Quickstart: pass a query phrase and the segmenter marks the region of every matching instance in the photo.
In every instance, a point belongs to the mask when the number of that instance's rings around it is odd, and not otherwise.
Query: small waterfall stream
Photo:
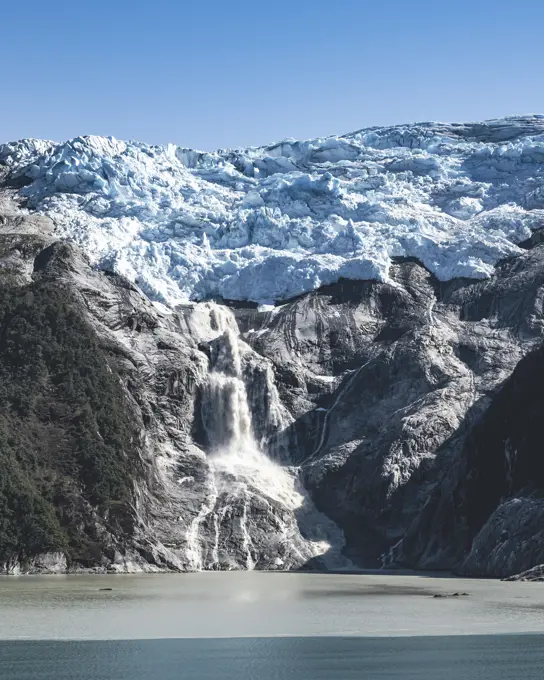
[[[231,324],[222,324],[221,335],[216,337],[211,348],[210,372],[202,394],[201,418],[208,441],[207,454],[209,470],[208,496],[187,531],[187,551],[191,569],[268,568],[287,568],[298,566],[329,551],[331,547],[329,539],[341,545],[343,537],[335,525],[317,511],[299,482],[297,468],[279,465],[265,454],[255,439],[250,406],[243,374],[243,353],[251,350],[240,340]],[[311,538],[302,537],[299,516],[307,525],[309,512],[318,529]],[[279,401],[268,409],[275,423],[281,408],[275,385],[266,385],[266,391]],[[272,371],[264,371],[267,380],[272,380]]]

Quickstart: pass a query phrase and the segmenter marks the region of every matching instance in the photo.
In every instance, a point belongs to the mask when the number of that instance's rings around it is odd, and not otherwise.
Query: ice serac
[[[442,281],[457,277],[488,278],[497,260],[520,253],[518,245],[544,224],[544,117],[532,116],[468,124],[419,124],[363,130],[346,135],[302,141],[287,140],[271,146],[205,153],[174,146],[155,146],[100,137],[80,137],[61,144],[28,140],[0,146],[0,158],[29,209],[50,215],[59,235],[75,239],[98,266],[112,270],[138,283],[150,298],[171,306],[187,301],[214,298],[271,302],[287,299],[345,278],[390,281],[390,263],[397,257],[415,257]]]

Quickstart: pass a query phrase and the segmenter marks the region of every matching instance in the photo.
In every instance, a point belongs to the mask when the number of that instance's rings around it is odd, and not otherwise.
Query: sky
[[[544,0],[145,0],[93,0],[87,1],[27,0],[0,3],[0,142],[32,137],[62,141],[79,135],[96,134],[160,144],[169,142],[204,150],[265,144],[289,137],[300,139],[345,133],[368,126],[432,120],[447,121],[479,120],[523,113],[544,113],[544,51],[542,47]]]

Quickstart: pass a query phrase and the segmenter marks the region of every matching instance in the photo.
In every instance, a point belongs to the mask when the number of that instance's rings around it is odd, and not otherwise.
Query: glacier
[[[269,146],[202,152],[171,145],[158,146],[94,136],[79,137],[64,143],[28,139],[0,145],[0,164],[24,211],[46,214],[53,220],[57,235],[75,240],[96,268],[111,270],[130,279],[152,300],[172,308],[189,301],[220,299],[275,304],[345,278],[389,281],[389,268],[396,258],[416,258],[441,281],[459,277],[482,279],[490,276],[499,260],[521,254],[520,244],[544,224],[544,116],[532,115],[465,124],[426,123],[370,128],[344,135],[301,141],[289,139]]]

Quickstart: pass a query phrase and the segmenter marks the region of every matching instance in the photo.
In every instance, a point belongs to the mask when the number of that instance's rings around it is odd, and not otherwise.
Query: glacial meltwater
[[[540,584],[392,575],[231,572],[174,575],[0,577],[0,679],[5,680],[264,680],[384,680],[535,680],[544,677],[544,586]]]
[[[265,362],[260,367],[260,379],[248,379],[244,372],[244,364],[251,363],[251,350],[239,337],[233,312],[208,302],[215,334],[209,345],[209,372],[202,391],[200,408],[207,464],[207,479],[201,494],[203,501],[187,527],[184,547],[176,546],[178,556],[186,558],[190,570],[271,569],[293,569],[317,560],[321,568],[337,569],[348,565],[347,560],[340,555],[344,540],[343,533],[331,519],[317,510],[299,479],[300,470],[286,460],[281,461],[267,435],[277,436],[289,423],[289,416],[280,402],[269,365]],[[264,431],[257,437],[248,387],[253,391],[254,408],[265,408]]]

